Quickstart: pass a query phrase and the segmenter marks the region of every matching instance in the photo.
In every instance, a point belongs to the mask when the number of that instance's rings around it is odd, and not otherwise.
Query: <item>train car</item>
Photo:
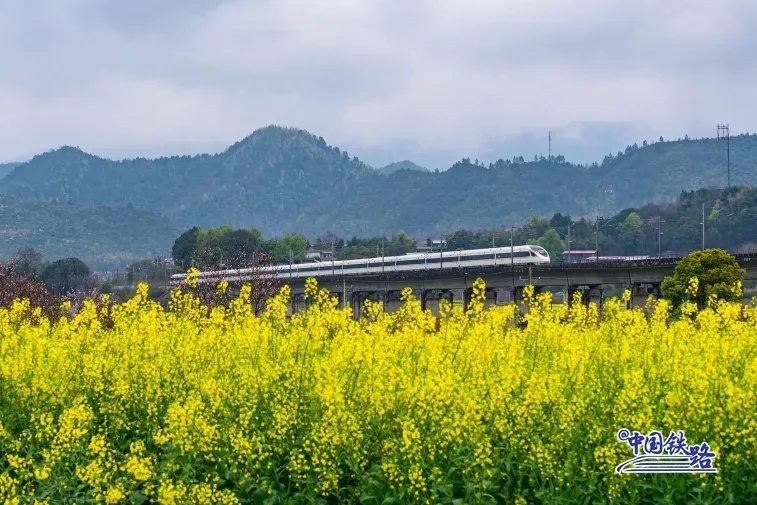
[[[579,262],[581,263],[614,262],[619,263],[624,262],[641,261],[645,260],[656,259],[656,257],[645,255],[630,256],[626,255],[618,255],[614,256],[597,256],[589,257]]]
[[[535,245],[522,245],[522,246],[453,251],[438,253],[414,253],[398,256],[379,257],[350,260],[338,260],[313,263],[301,263],[290,265],[277,265],[257,268],[257,274],[273,274],[280,279],[299,279],[311,277],[336,276],[351,276],[372,274],[393,273],[473,267],[486,267],[549,264],[550,260],[548,252],[542,247]],[[236,269],[200,272],[199,282],[212,282],[224,279],[231,281],[243,281],[256,273],[254,269]],[[172,275],[172,283],[178,283],[184,278],[184,274]]]

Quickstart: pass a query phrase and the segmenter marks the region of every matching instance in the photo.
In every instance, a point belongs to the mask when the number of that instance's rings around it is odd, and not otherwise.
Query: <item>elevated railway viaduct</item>
[[[410,287],[425,308],[435,311],[441,298],[465,306],[471,295],[472,283],[480,276],[487,284],[487,304],[504,304],[520,299],[524,287],[532,283],[538,290],[551,290],[556,302],[570,300],[574,292],[581,291],[584,301],[601,303],[608,288],[632,289],[631,304],[636,306],[644,303],[648,296],[659,297],[662,280],[672,274],[679,257],[631,261],[584,263],[560,265],[473,267],[434,269],[376,274],[330,275],[317,275],[318,284],[338,297],[344,306],[350,305],[358,318],[366,299],[382,302],[386,310],[392,311],[399,306],[400,295],[403,288]],[[304,291],[305,279],[283,279],[282,282],[290,285],[292,291],[291,308],[294,312],[305,306]],[[757,253],[735,255],[745,272],[745,281],[757,281]],[[235,277],[226,279],[233,283],[242,283],[249,279]]]

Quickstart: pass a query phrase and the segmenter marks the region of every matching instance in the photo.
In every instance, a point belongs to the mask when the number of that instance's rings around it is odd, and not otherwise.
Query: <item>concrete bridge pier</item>
[[[600,285],[589,286],[587,293],[586,300],[587,305],[594,302],[598,307],[601,310],[603,304],[604,294],[604,288]]]
[[[511,291],[511,299],[518,304],[522,303],[523,301],[523,296],[524,286],[515,286]]]
[[[512,293],[512,300],[518,303],[523,303],[524,299],[524,291],[526,286],[516,286],[513,290],[509,291]],[[536,295],[544,291],[545,287],[543,286],[534,286],[534,291],[532,292]]]
[[[307,303],[305,299],[305,293],[295,293],[291,295],[289,303],[289,315],[299,312],[303,310],[307,307]]]
[[[587,306],[592,302],[596,303],[601,308],[604,298],[604,290],[602,285],[572,285],[574,286],[569,286],[566,292],[566,302],[572,304],[575,293],[580,293],[582,303]]]
[[[494,288],[494,303],[497,305],[506,305],[514,301],[512,290],[505,288]]]
[[[453,294],[451,290],[435,289],[422,290],[421,294],[422,306],[423,310],[429,310],[434,314],[438,316],[439,314],[439,307],[442,300],[446,300],[451,303],[453,302]]]
[[[497,290],[494,288],[486,288],[485,295],[484,305],[486,308],[497,305]],[[472,289],[471,292],[472,295]]]
[[[631,285],[631,298],[630,303],[632,307],[643,306],[646,301],[647,297],[651,295],[655,298],[659,298],[661,295],[660,283],[640,283]]]
[[[362,313],[362,297],[363,293],[359,292],[352,292],[348,297],[349,302],[349,306],[352,312],[354,318],[359,319]]]
[[[586,296],[584,290],[581,286],[577,286],[573,285],[574,286],[566,286],[566,303],[571,304],[573,303],[573,298],[576,293],[580,293],[582,297],[582,301],[586,302],[585,301]]]
[[[375,302],[381,303],[382,307],[386,310],[387,295],[387,291],[359,291],[352,294],[351,307],[353,311],[353,315],[357,318],[362,317],[364,309],[365,303],[368,300]]]
[[[464,310],[466,307],[466,289],[460,288],[450,289],[452,304],[456,306],[461,306]]]
[[[389,290],[385,292],[386,294],[385,301],[384,305],[385,311],[389,313],[394,312],[400,308],[401,304],[401,290]]]

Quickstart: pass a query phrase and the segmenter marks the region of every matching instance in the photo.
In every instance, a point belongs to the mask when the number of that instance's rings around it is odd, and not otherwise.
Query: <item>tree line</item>
[[[183,269],[194,267],[201,269],[224,268],[239,268],[255,264],[270,263],[279,264],[305,261],[308,249],[334,254],[337,259],[352,259],[382,255],[399,255],[415,251],[416,242],[406,233],[401,232],[389,238],[381,237],[362,239],[355,237],[345,241],[330,232],[318,237],[311,243],[302,234],[289,234],[279,238],[266,239],[258,229],[235,229],[227,224],[213,228],[203,229],[196,226],[185,231],[176,239],[172,248],[172,257],[176,266]]]
[[[185,231],[176,239],[172,248],[172,258],[177,266],[185,269],[193,266],[199,268],[240,268],[252,263],[272,262],[277,263],[304,260],[309,245],[307,239],[300,234],[289,234],[277,239],[266,239],[258,229],[235,229],[227,224],[213,228],[203,229],[196,226]]]
[[[77,257],[63,258],[48,262],[44,261],[42,254],[32,248],[24,248],[17,251],[16,255],[9,261],[3,264],[5,271],[17,278],[24,278],[43,283],[51,292],[62,295],[88,290],[95,288],[97,283],[89,266]]]
[[[662,254],[683,255],[702,246],[702,212],[704,208],[704,247],[718,247],[733,251],[744,249],[757,249],[757,189],[749,187],[733,187],[726,189],[706,189],[684,192],[673,202],[626,209],[612,216],[574,219],[568,215],[556,213],[550,218],[534,217],[523,226],[480,230],[460,229],[446,235],[446,246],[449,250],[509,246],[512,241],[515,245],[528,243],[539,245],[547,249],[554,261],[560,261],[563,250],[598,250],[600,255],[654,255]]]
[[[414,239],[402,231],[390,237],[380,236],[345,239],[329,232],[310,241],[301,234],[290,234],[277,239],[266,239],[258,229],[235,229],[227,225],[206,229],[195,227],[187,230],[176,239],[172,249],[172,256],[177,267],[184,269],[193,266],[201,269],[214,268],[236,268],[255,263],[283,263],[304,261],[309,248],[333,253],[335,258],[341,260],[405,254],[416,251],[418,245],[431,245],[433,240],[444,240],[445,251],[527,244],[544,246],[554,261],[560,261],[564,250],[599,250],[598,255],[681,255],[702,247],[702,209],[704,209],[705,246],[734,250],[757,247],[757,189],[749,187],[734,187],[726,189],[703,189],[682,193],[675,201],[662,204],[650,204],[637,208],[629,208],[609,217],[598,216],[594,219],[583,217],[575,219],[566,214],[556,213],[550,218],[535,216],[521,226],[491,228],[475,230],[464,228],[432,238]]]

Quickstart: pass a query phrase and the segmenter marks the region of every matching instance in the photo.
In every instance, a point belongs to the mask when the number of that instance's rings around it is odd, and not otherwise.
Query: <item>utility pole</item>
[[[385,262],[384,243],[384,239],[382,236],[381,243],[381,247],[382,267],[382,274],[385,273]]]
[[[595,221],[595,253],[596,263],[598,263],[599,259],[598,235],[599,225],[600,216],[597,216],[597,217]]]
[[[724,139],[726,141],[727,147],[727,188],[730,188],[730,129],[728,123],[723,124],[719,123],[717,126],[717,136],[718,140]]]
[[[333,239],[332,240],[332,276],[335,276],[335,243]]]
[[[440,271],[443,267],[443,248],[444,242],[443,235],[444,234],[440,235],[440,246],[439,244],[440,250]]]
[[[706,205],[702,204],[702,219],[701,223],[702,227],[702,245],[701,247],[703,251],[705,248],[705,206]]]
[[[568,226],[567,241],[568,261],[569,265],[571,262],[571,225],[572,225],[571,221],[569,221]]]
[[[551,160],[551,130],[548,130],[548,160]]]
[[[514,266],[514,226],[511,226],[511,235],[510,239],[511,245],[511,251],[510,255],[511,259],[511,270]]]
[[[661,258],[661,237],[662,233],[661,230],[661,218],[662,217],[658,216],[658,259]]]

